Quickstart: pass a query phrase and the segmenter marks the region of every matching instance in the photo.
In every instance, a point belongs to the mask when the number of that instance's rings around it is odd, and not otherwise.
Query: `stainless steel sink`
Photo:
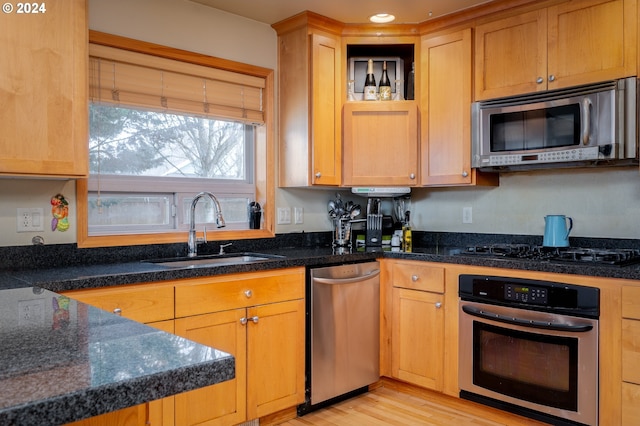
[[[205,256],[200,256],[192,258],[186,257],[170,258],[151,260],[145,261],[154,264],[171,268],[192,268],[211,267],[227,265],[247,264],[266,261],[281,258],[284,256],[256,253],[239,253],[237,254],[232,254]]]

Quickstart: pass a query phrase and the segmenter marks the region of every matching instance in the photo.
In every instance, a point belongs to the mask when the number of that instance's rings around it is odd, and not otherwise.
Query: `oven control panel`
[[[541,305],[546,305],[548,302],[548,292],[546,288],[527,285],[518,285],[510,283],[504,283],[504,300],[513,301],[523,303],[527,303]]]
[[[599,288],[556,282],[508,277],[460,274],[459,279],[459,295],[462,300],[507,306],[516,306],[520,308],[562,313],[568,313],[572,315],[597,318],[599,314]]]

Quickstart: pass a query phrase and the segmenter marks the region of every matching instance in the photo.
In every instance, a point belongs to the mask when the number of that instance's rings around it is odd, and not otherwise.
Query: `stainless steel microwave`
[[[477,102],[472,105],[472,167],[487,171],[516,170],[552,167],[572,167],[602,165],[634,164],[638,158],[637,145],[637,77],[590,85],[507,98]]]

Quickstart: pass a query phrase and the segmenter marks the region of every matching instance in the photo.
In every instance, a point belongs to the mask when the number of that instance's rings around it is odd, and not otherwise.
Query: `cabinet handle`
[[[250,321],[257,324],[259,320],[259,318],[258,316],[254,316],[250,318],[242,317],[240,320],[241,325],[245,325]]]
[[[539,77],[536,79],[536,83],[538,84],[542,84],[544,81],[545,80],[541,77]]]
[[[122,315],[122,309],[120,308],[116,308],[114,309],[113,310],[113,314],[120,316]]]
[[[244,294],[247,298],[251,298],[252,296],[252,290],[246,290],[245,289]]]
[[[412,172],[409,176],[410,179],[413,180],[415,179],[415,174],[413,173]]]
[[[412,274],[411,279],[413,282],[417,282],[419,278],[419,276],[417,275],[413,275]]]
[[[549,81],[551,82],[555,81],[556,78],[555,77],[552,73],[550,76],[549,74]]]
[[[317,179],[321,178],[322,174],[321,176],[321,172],[317,172],[315,175],[315,176]]]
[[[442,307],[442,303],[440,302],[439,302],[435,303],[436,310],[437,309],[438,309]]]
[[[467,176],[468,178],[468,173],[467,171],[463,171],[462,173],[462,177],[466,178]]]

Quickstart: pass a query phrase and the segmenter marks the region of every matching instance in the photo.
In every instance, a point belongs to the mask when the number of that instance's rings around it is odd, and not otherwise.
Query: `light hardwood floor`
[[[307,426],[311,425],[326,426],[396,426],[407,425],[460,426],[540,426],[546,424],[470,402],[428,391],[415,389],[387,382],[367,393],[311,413],[299,418],[277,423],[282,426]]]

